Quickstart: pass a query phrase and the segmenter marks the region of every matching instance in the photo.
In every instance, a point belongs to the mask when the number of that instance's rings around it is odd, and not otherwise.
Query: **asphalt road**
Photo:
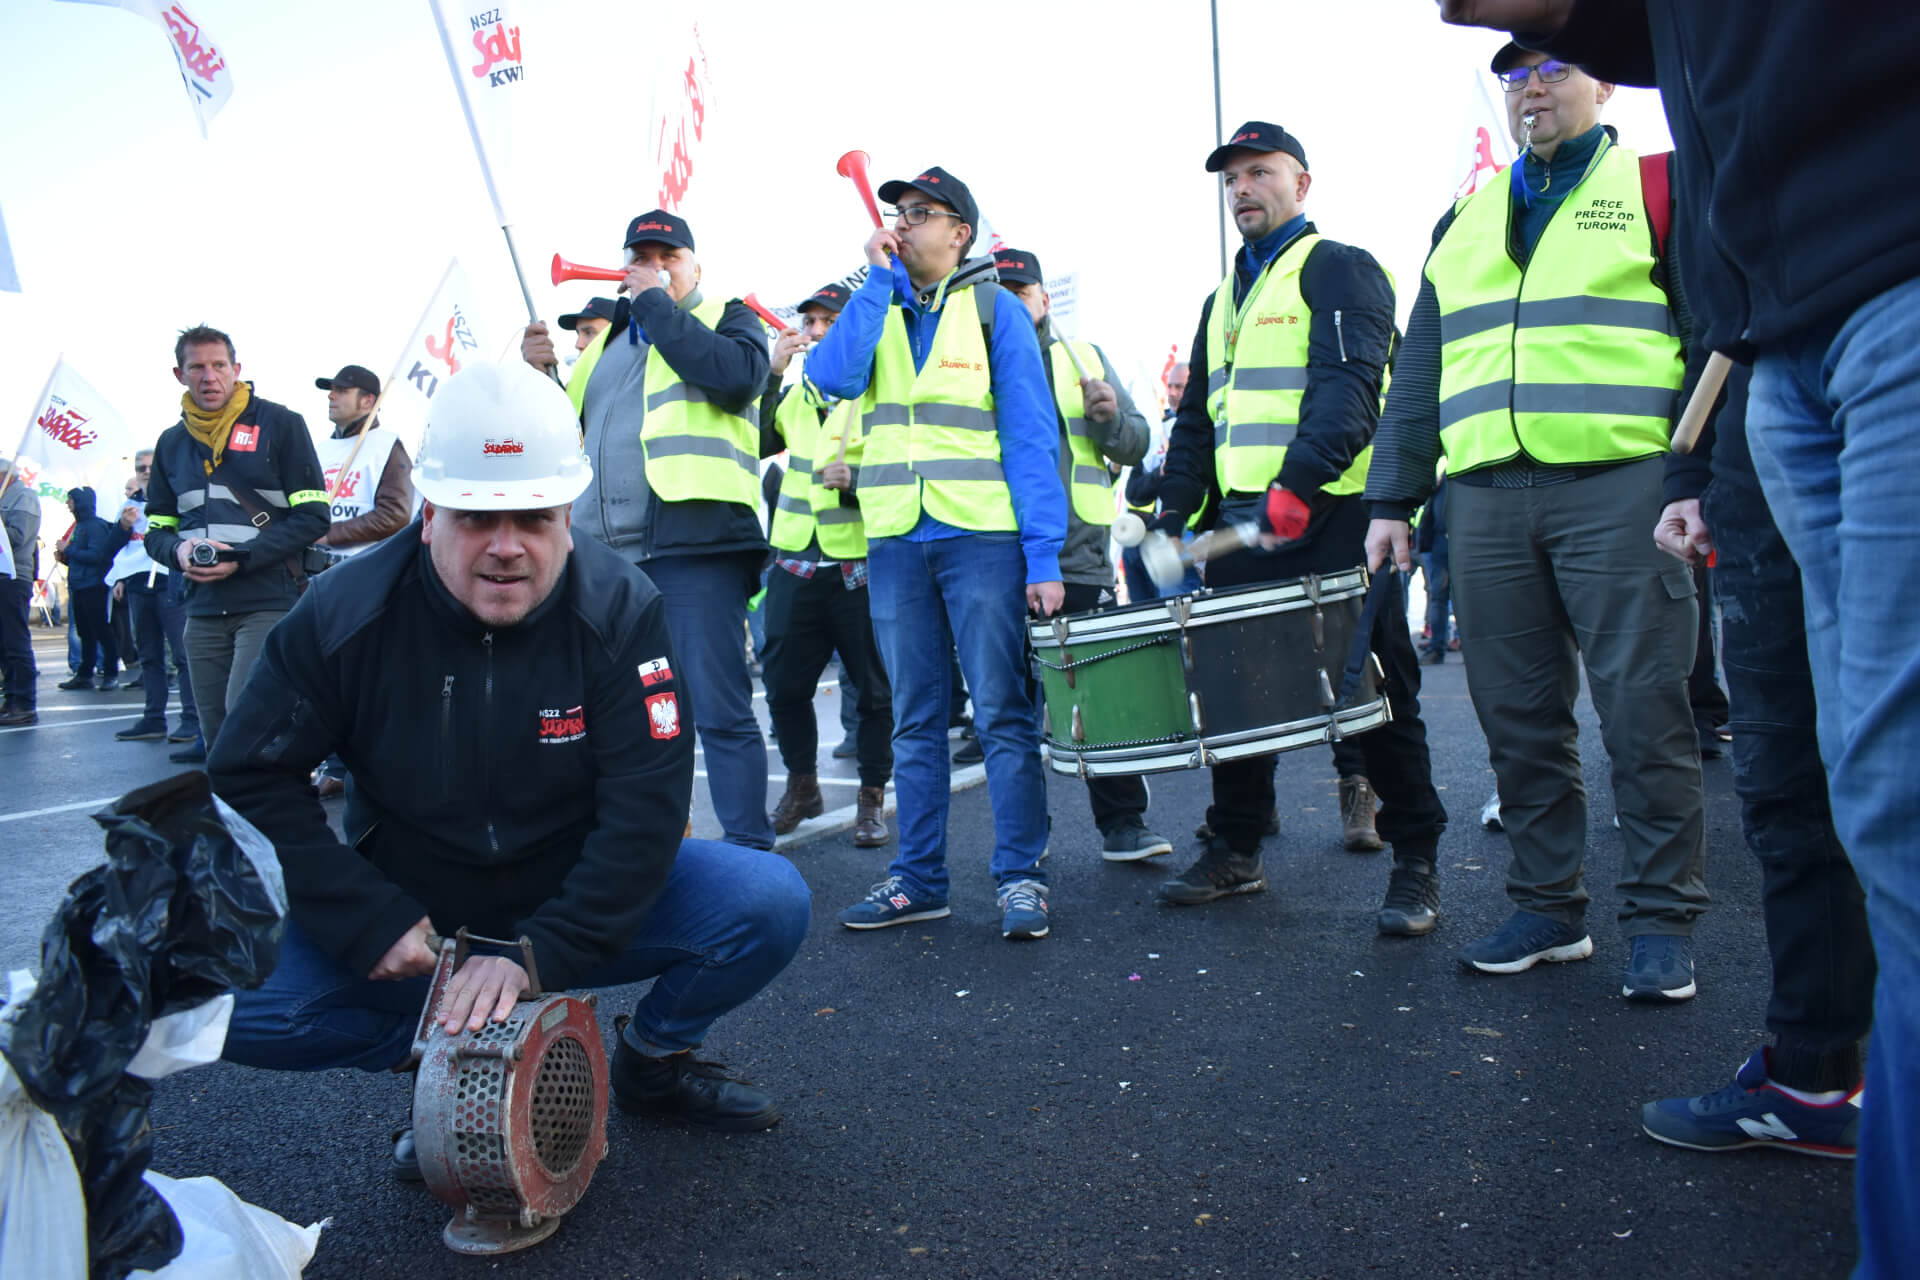
[[[953,796],[953,918],[869,934],[841,931],[832,917],[878,878],[888,851],[856,851],[844,830],[788,849],[815,892],[815,920],[804,951],[767,992],[717,1026],[705,1050],[779,1095],[786,1119],[760,1135],[714,1136],[610,1114],[610,1152],[585,1199],[549,1243],[490,1263],[455,1258],[438,1241],[446,1210],[387,1174],[387,1131],[407,1113],[403,1079],[354,1073],[278,1074],[214,1065],[160,1082],[154,1102],[155,1168],[178,1177],[214,1174],[245,1197],[300,1223],[331,1217],[309,1275],[757,1277],[1118,1275],[1845,1276],[1852,1260],[1851,1164],[1758,1151],[1711,1156],[1659,1146],[1638,1131],[1641,1101],[1719,1087],[1761,1038],[1768,979],[1755,864],[1742,844],[1725,761],[1707,765],[1711,908],[1695,934],[1701,996],[1670,1009],[1628,1005],[1618,997],[1624,945],[1611,921],[1619,847],[1596,727],[1585,704],[1594,959],[1500,979],[1462,973],[1454,951],[1504,918],[1505,841],[1476,823],[1492,781],[1458,662],[1425,670],[1435,771],[1455,820],[1442,846],[1443,923],[1428,939],[1382,940],[1371,928],[1387,857],[1342,852],[1331,764],[1321,749],[1279,761],[1283,835],[1268,842],[1269,892],[1188,910],[1155,906],[1154,884],[1190,859],[1208,785],[1200,773],[1156,778],[1151,824],[1176,840],[1175,856],[1123,867],[1102,863],[1080,783],[1052,780],[1052,936],[1026,945],[1001,940],[986,863],[991,824],[983,787]],[[99,857],[87,804],[166,773],[160,749],[112,742],[118,696],[49,691],[39,729],[0,735],[0,887],[17,905],[0,926],[0,961],[20,965],[70,877]],[[837,739],[836,705],[822,694],[823,751]],[[635,990],[603,995],[607,1015],[630,1006]]]

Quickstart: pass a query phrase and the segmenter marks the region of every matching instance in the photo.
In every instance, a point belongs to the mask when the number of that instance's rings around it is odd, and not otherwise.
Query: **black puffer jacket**
[[[325,951],[363,974],[423,915],[446,936],[463,924],[485,937],[531,937],[540,978],[549,989],[563,989],[620,954],[665,886],[688,812],[693,774],[693,728],[669,643],[663,599],[649,581],[617,553],[582,536],[550,597],[517,626],[489,629],[451,597],[431,565],[416,524],[316,579],[296,608],[274,628],[208,760],[215,790],[274,841],[285,872],[293,918]],[[346,826],[355,848],[336,840],[306,782],[313,767],[336,751],[357,783]]]

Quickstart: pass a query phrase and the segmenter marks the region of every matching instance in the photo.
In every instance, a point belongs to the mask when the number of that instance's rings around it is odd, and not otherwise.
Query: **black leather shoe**
[[[413,1128],[409,1126],[395,1131],[392,1160],[394,1178],[404,1182],[422,1182],[423,1178],[418,1161]]]
[[[169,760],[175,763],[188,764],[204,764],[206,760],[206,751],[203,744],[197,741],[187,746],[169,753]]]
[[[614,1102],[623,1112],[656,1116],[726,1132],[745,1132],[765,1129],[777,1124],[781,1116],[771,1096],[755,1087],[726,1077],[721,1064],[695,1059],[689,1050],[658,1059],[638,1053],[622,1038],[618,1044],[610,1072]]]
[[[38,724],[36,707],[17,704],[9,704],[0,713],[0,727],[23,727]]]

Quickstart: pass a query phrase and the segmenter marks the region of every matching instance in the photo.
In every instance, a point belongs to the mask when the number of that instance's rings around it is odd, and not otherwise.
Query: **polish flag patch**
[[[645,699],[649,715],[651,737],[658,740],[672,739],[677,736],[680,730],[679,712],[675,693],[670,691],[657,694]]]
[[[673,679],[673,673],[667,658],[661,657],[639,665],[638,670],[643,686],[648,687]]]

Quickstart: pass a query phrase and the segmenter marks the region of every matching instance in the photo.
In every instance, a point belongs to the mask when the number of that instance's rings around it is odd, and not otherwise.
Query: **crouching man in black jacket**
[[[415,525],[320,578],[271,636],[208,762],[215,789],[277,845],[292,909],[278,969],[261,989],[239,993],[225,1055],[240,1064],[283,1069],[391,1069],[405,1062],[434,959],[428,934],[530,938],[542,982],[552,990],[655,981],[621,1034],[611,1069],[616,1104],[730,1132],[768,1128],[780,1118],[771,1098],[690,1055],[715,1020],[765,987],[795,955],[809,923],[809,892],[789,862],[768,852],[682,837],[693,778],[693,734],[660,593],[618,553],[570,534],[570,506],[592,476],[568,399],[527,365],[475,367],[454,377],[436,395],[413,481],[426,502]],[[475,954],[454,976],[441,1009],[448,1030],[503,1018],[529,979],[514,958]],[[346,817],[349,846],[335,839],[306,781],[314,765],[336,751],[358,783]],[[396,1174],[418,1177],[410,1132],[395,1147]]]

